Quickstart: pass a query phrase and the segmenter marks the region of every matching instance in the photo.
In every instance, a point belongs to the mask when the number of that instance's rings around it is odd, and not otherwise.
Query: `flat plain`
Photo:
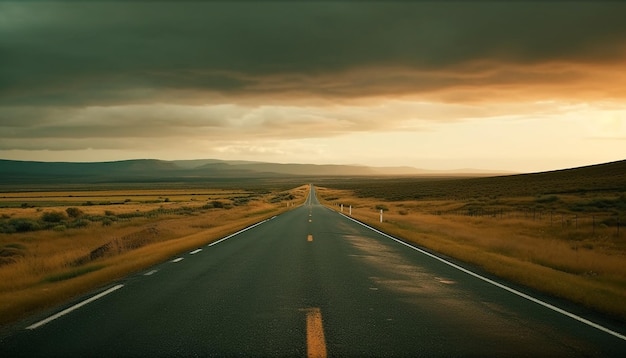
[[[286,189],[267,188],[243,189],[234,184],[232,188],[181,188],[177,186],[155,189],[133,189],[87,187],[53,190],[6,190],[0,194],[0,325],[9,323],[34,312],[59,304],[111,281],[163,261],[180,252],[198,247],[295,206],[304,200],[308,186]]]
[[[584,305],[619,321],[626,322],[626,242],[626,160],[597,166],[543,173],[485,178],[355,178],[349,180],[326,180],[318,190],[321,201],[331,207],[393,235],[478,268],[503,279],[553,296]]]
[[[481,178],[424,177],[294,177],[254,183],[250,181],[201,184],[197,183],[76,185],[39,185],[35,187],[5,186],[0,193],[0,324],[6,324],[45,308],[60,304],[130,273],[140,271],[184,251],[198,247],[302,203],[308,193],[308,183],[315,183],[320,201],[330,207],[343,212],[393,235],[518,285],[585,306],[620,322],[626,320],[626,241],[626,160],[595,166],[544,173]]]

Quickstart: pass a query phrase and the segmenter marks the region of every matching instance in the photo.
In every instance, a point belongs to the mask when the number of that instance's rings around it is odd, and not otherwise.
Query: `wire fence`
[[[477,207],[479,208],[464,208],[448,211],[438,211],[433,214],[440,215],[450,215],[474,217],[483,217],[492,218],[496,220],[502,219],[522,219],[535,221],[544,223],[552,227],[566,229],[591,231],[591,234],[611,232],[618,237],[626,230],[624,216],[619,214],[611,213],[580,214],[566,213],[554,211],[531,209],[512,210],[500,209],[489,209]]]

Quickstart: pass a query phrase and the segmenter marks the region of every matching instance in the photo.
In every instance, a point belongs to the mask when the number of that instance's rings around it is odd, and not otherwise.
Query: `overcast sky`
[[[97,161],[145,158],[172,160],[209,158],[328,164],[403,165],[432,169],[480,168],[532,172],[626,159],[626,2],[504,1],[459,2],[259,1],[214,2],[99,1],[67,2],[43,1],[1,1],[0,6],[0,159],[53,161]]]

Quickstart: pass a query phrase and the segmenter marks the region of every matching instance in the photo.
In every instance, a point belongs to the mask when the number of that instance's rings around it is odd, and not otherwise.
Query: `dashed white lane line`
[[[105,291],[79,303],[64,310],[43,320],[36,323],[25,328],[31,331],[38,328],[46,324],[67,314],[83,306],[103,297],[123,287],[125,285],[119,284]]]
[[[107,295],[123,287],[123,284],[119,284],[103,292],[77,304],[47,318],[29,326],[25,329],[33,330],[38,328],[73,311],[83,306]],[[208,245],[208,246],[212,246],[246,231],[264,223],[277,217],[278,216],[273,216],[272,218],[264,220],[241,230]],[[150,276],[159,271],[155,269],[144,274],[144,276]],[[170,261],[172,263],[177,263],[183,260],[183,257],[179,257]],[[197,249],[189,253],[194,254],[201,252],[203,249]]]

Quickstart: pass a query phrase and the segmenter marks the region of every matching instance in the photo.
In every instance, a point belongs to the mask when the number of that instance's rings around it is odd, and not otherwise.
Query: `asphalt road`
[[[320,205],[313,195],[306,204],[213,244],[185,254],[103,288],[63,307],[17,324],[0,342],[0,357],[59,356],[63,357],[126,356],[308,356],[489,356],[574,357],[579,356],[626,357],[625,328],[567,304],[568,312],[559,312],[543,303],[547,299],[525,297],[391,239]],[[601,326],[592,326],[578,316],[584,316]],[[577,316],[567,316],[573,310]]]

